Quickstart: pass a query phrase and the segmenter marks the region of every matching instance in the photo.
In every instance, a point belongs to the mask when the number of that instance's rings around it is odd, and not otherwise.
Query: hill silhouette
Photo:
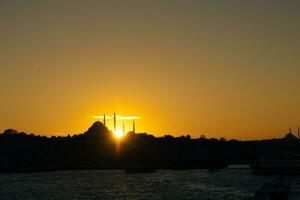
[[[229,163],[251,163],[263,156],[284,157],[300,153],[300,142],[292,133],[288,133],[286,137],[278,139],[250,141],[227,140],[223,138],[219,139],[212,138],[208,139],[204,137],[193,139],[189,136],[174,137],[170,135],[162,137],[155,137],[146,133],[137,134],[130,131],[122,140],[117,141],[114,137],[111,131],[100,122],[95,122],[86,132],[77,135],[62,137],[50,137],[28,134],[11,129],[9,129],[0,134],[0,172],[28,172],[58,170],[101,169],[123,169],[129,166],[145,165],[163,169],[190,169],[216,167],[220,168],[224,167]]]

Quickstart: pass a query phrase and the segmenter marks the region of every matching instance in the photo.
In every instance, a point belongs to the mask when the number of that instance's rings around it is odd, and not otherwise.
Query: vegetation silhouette
[[[207,139],[204,135],[197,139],[193,139],[189,136],[174,137],[170,135],[166,135],[163,137],[157,137],[144,133],[137,134],[133,132],[127,133],[121,140],[117,140],[111,131],[101,122],[97,121],[84,133],[77,135],[62,137],[50,137],[28,134],[11,129],[9,129],[0,134],[0,173],[23,172],[36,172],[56,170],[120,169],[124,169],[134,166],[149,166],[156,169],[178,169],[222,168],[231,163],[245,163],[249,164],[263,156],[282,157],[287,157],[300,153],[300,142],[292,133],[288,133],[285,138],[277,139],[250,141],[227,140],[224,138],[217,139],[213,138]]]

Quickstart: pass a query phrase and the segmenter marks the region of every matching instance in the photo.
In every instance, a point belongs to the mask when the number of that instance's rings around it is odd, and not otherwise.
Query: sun
[[[114,133],[115,137],[119,138],[123,137],[123,132],[121,128],[117,128],[115,132]]]

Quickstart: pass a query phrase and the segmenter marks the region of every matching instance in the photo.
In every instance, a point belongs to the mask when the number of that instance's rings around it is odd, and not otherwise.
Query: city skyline
[[[148,134],[152,135],[153,134],[146,131],[144,131],[136,132],[136,120],[140,120],[142,118],[139,116],[131,116],[119,115],[114,111],[111,115],[104,113],[103,115],[99,115],[87,116],[87,118],[91,118],[95,120],[94,123],[99,122],[101,122],[104,126],[108,128],[108,129],[117,139],[121,138],[129,133],[142,134]],[[260,139],[279,139],[285,137],[292,134],[293,136],[291,137],[295,137],[300,138],[300,126],[296,126],[296,131],[294,131],[293,126],[289,126],[288,131],[285,132],[281,134],[281,137],[265,138],[256,138],[253,140]],[[200,134],[202,135],[191,137],[194,139],[201,138],[203,137],[209,139],[221,139],[219,140],[226,139],[224,140],[239,139],[237,138],[226,138],[222,137],[222,136],[218,138],[214,137],[208,137],[204,134]],[[71,134],[69,133],[60,133],[62,134],[57,134],[47,135],[50,136],[60,136],[64,137],[69,135]],[[169,134],[166,134],[158,136],[159,137],[163,136],[163,137],[171,135],[175,137],[178,136],[191,136],[188,134],[175,135]],[[22,131],[12,129],[5,129],[11,131],[24,132]],[[85,133],[83,132],[81,133],[74,133],[70,135],[74,135]],[[154,137],[157,136],[154,133]]]

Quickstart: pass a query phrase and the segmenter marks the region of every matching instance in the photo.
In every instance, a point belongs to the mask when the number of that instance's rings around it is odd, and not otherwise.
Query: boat
[[[128,167],[125,169],[125,173],[152,173],[156,171],[156,169],[150,166],[131,166],[133,167]]]
[[[255,192],[254,196],[248,199],[249,200],[294,200],[292,194],[291,188],[290,185],[286,183],[281,180],[278,180],[280,181],[270,182],[263,184],[257,192]]]

